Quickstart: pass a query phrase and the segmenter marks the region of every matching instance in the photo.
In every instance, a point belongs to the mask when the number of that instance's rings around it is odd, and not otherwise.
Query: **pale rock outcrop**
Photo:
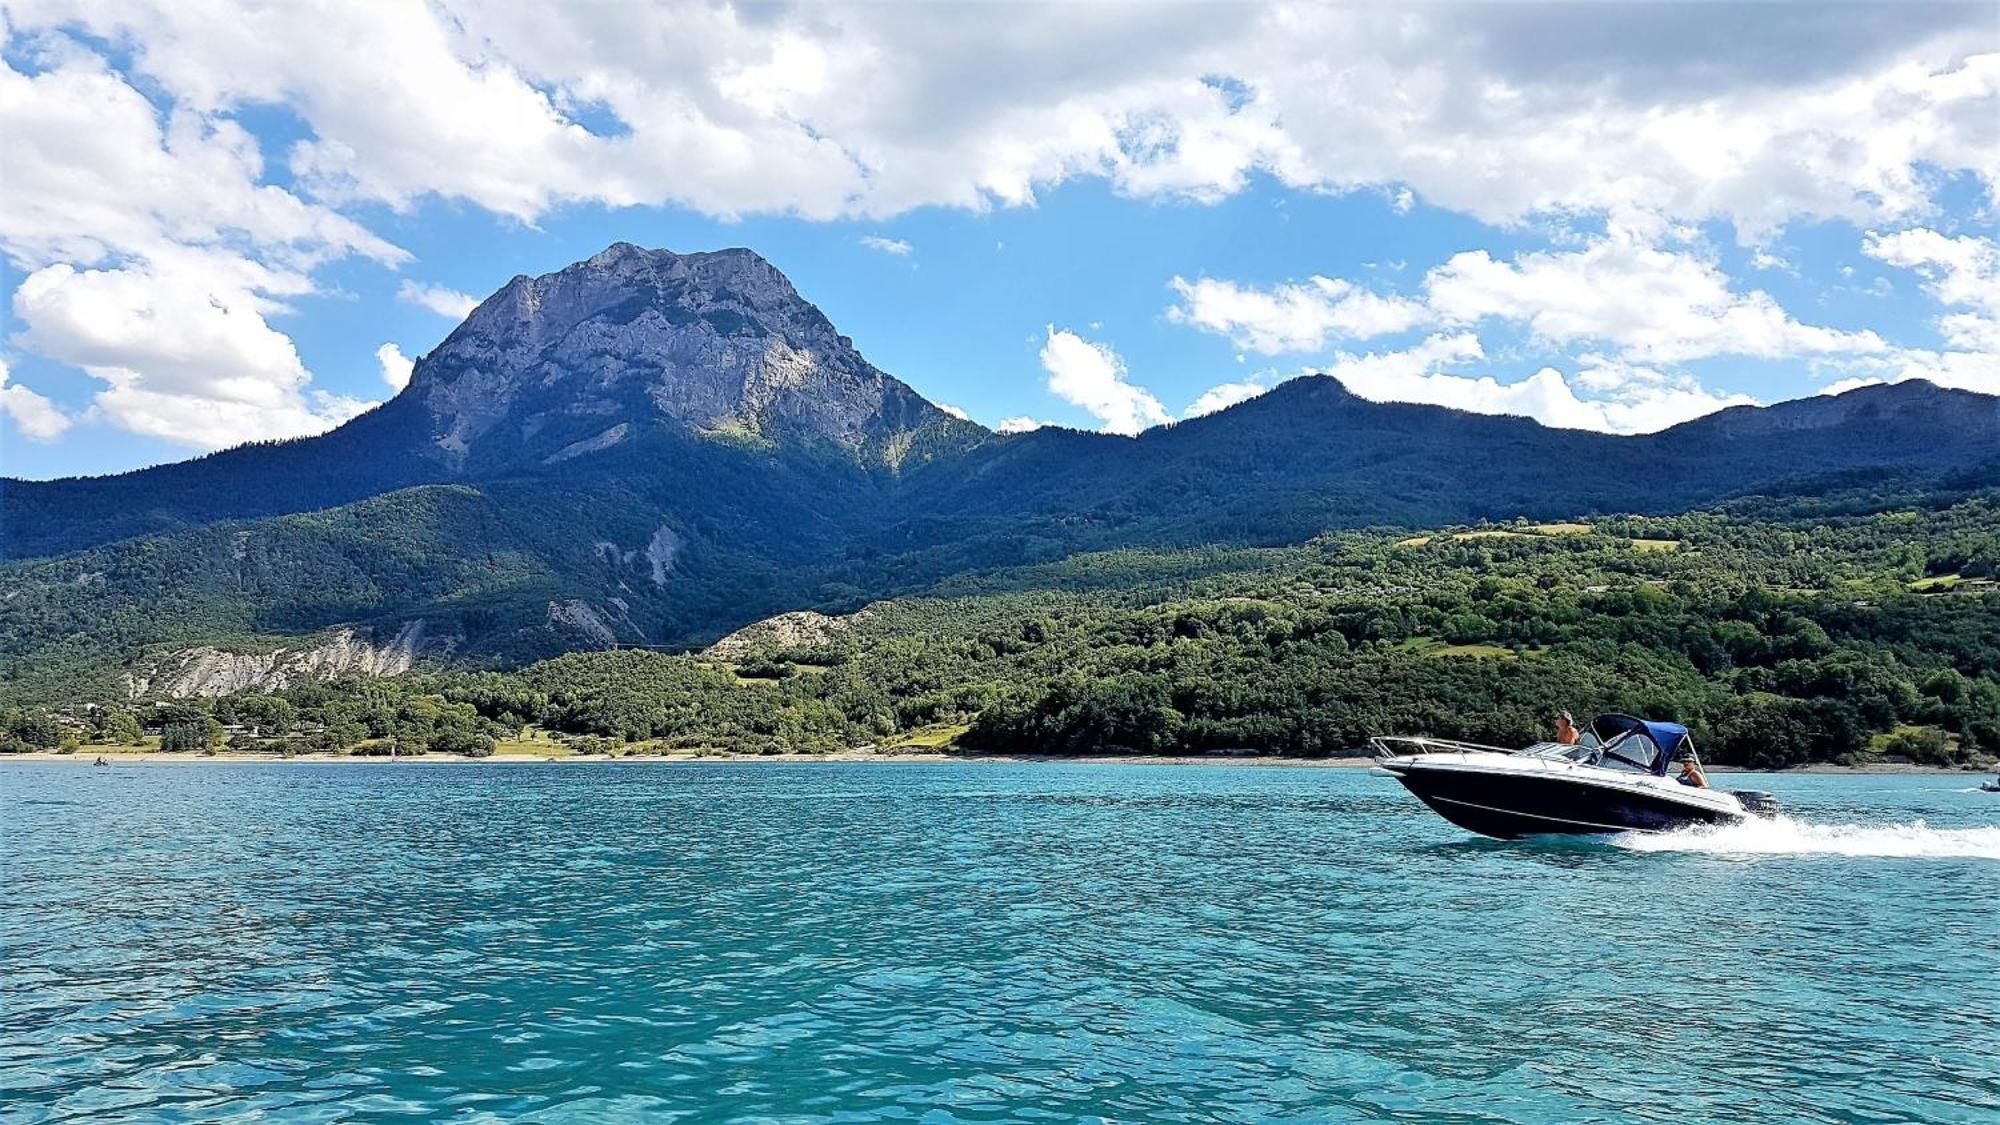
[[[365,630],[340,628],[316,644],[300,647],[284,647],[261,652],[232,651],[201,645],[147,657],[124,675],[125,690],[130,698],[219,696],[244,691],[272,691],[302,683],[348,675],[391,677],[408,673],[422,658],[448,656],[458,643],[458,638],[431,635],[421,620],[407,623],[388,639],[378,642]]]
[[[669,525],[662,525],[649,540],[646,550],[646,557],[650,566],[651,581],[657,586],[665,586],[669,575],[682,548],[683,540]]]
[[[599,611],[580,599],[568,599],[548,604],[546,622],[550,627],[574,632],[598,648],[613,648],[618,644],[618,633]]]
[[[796,611],[781,614],[755,622],[723,637],[704,651],[704,655],[719,660],[740,660],[762,650],[812,648],[821,647],[850,632],[873,616],[875,611],[871,605],[846,616],[831,616],[812,611]]]

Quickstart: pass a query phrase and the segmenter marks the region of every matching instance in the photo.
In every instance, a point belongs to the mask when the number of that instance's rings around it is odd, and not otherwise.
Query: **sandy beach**
[[[611,755],[496,754],[481,758],[436,754],[393,758],[335,753],[302,754],[287,758],[265,753],[222,751],[210,754],[131,750],[97,747],[68,754],[37,752],[0,755],[0,762],[64,763],[89,767],[100,755],[113,766],[155,765],[246,764],[279,765],[302,764],[387,764],[423,766],[547,763],[567,765],[729,763],[807,764],[852,763],[885,764],[1069,764],[1155,766],[1213,766],[1366,769],[1374,763],[1370,757],[1303,758],[1266,755],[1120,755],[1078,756],[967,754],[915,751],[847,750],[827,753],[735,754],[730,753]],[[1820,763],[1777,772],[1828,774],[1923,774],[1975,776],[1994,772],[1994,766],[1954,768],[1895,762],[1881,762],[1855,766]],[[1713,765],[1706,768],[1714,774],[1753,772],[1740,767]]]

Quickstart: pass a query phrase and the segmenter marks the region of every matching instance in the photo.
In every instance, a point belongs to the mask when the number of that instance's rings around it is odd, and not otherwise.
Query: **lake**
[[[1775,791],[1792,819],[1708,836],[1509,844],[1468,837],[1368,770],[1050,764],[126,765],[0,764],[1,1120],[913,1121],[1996,1121],[2000,1092],[2000,798],[1947,776],[1731,775],[1724,784]]]

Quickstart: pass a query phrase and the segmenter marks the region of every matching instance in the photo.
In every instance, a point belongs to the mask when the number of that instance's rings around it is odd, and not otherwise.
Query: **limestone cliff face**
[[[773,265],[751,251],[738,249],[684,255],[619,243],[585,261],[543,277],[518,277],[478,307],[442,345],[418,364],[408,391],[431,415],[437,453],[455,466],[472,468],[506,462],[553,464],[575,460],[642,437],[648,426],[674,426],[737,443],[802,443],[832,447],[871,463],[890,463],[925,428],[976,439],[985,431],[944,413],[906,385],[873,367]]]
[[[794,611],[773,616],[744,627],[720,639],[704,651],[703,656],[721,660],[740,660],[762,651],[821,647],[852,631],[875,614],[873,607],[865,607],[849,615],[831,616],[812,611]]]
[[[394,676],[409,672],[424,656],[447,657],[456,645],[456,638],[428,635],[423,621],[412,621],[385,640],[377,641],[363,631],[342,628],[315,645],[258,652],[234,652],[207,646],[177,650],[149,658],[126,673],[125,684],[128,697],[216,697],[243,691],[271,691],[302,683],[345,675]]]

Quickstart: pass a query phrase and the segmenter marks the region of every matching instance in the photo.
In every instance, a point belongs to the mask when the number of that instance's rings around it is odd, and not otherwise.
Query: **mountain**
[[[979,568],[1054,560],[1081,550],[1148,544],[1297,542],[1328,528],[1683,510],[1738,495],[1952,478],[1966,485],[2000,481],[2000,399],[1907,382],[1764,408],[1736,408],[1644,438],[1554,430],[1524,419],[1363,400],[1329,377],[1305,377],[1214,415],[1128,437],[1050,429],[1003,437],[946,413],[870,363],[768,262],[746,249],[682,255],[621,244],[551,275],[511,280],[415,366],[410,385],[390,402],[322,437],[239,448],[192,461],[100,479],[0,483],[0,531],[10,563],[0,568],[0,696],[51,684],[234,683],[281,669],[408,667],[427,658],[512,662],[575,648],[700,643],[778,611],[850,607]]]
[[[44,556],[209,521],[317,510],[413,485],[531,474],[583,456],[660,441],[677,448],[689,442],[821,459],[864,476],[969,446],[989,435],[983,428],[948,414],[870,364],[768,261],[745,249],[682,255],[619,243],[588,260],[539,278],[517,277],[481,304],[440,346],[416,362],[409,386],[389,403],[323,436],[242,447],[186,462],[111,477],[0,484],[0,549],[9,558]]]

